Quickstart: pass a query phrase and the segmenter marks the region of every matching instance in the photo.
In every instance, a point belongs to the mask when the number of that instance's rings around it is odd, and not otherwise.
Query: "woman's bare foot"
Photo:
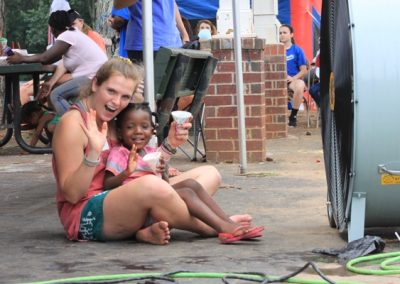
[[[170,231],[168,225],[168,223],[164,221],[160,221],[151,225],[150,226],[140,230],[136,233],[136,240],[142,242],[143,242],[160,245],[165,245],[169,243],[170,237]]]
[[[251,225],[252,220],[252,216],[248,214],[242,214],[240,215],[234,215],[230,216],[230,219],[234,222],[243,226],[247,227]]]

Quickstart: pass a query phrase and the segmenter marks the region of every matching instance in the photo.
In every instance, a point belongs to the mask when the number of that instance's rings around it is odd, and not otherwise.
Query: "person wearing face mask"
[[[215,26],[211,21],[207,20],[201,20],[197,23],[195,31],[199,38],[199,40],[207,40],[212,38],[210,37],[217,35],[217,30]]]

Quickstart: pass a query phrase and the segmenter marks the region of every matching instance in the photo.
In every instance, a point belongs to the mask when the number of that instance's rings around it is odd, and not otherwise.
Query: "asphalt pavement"
[[[400,276],[364,276],[351,273],[336,258],[312,253],[314,248],[343,248],[346,244],[346,236],[329,227],[326,210],[326,184],[320,133],[320,129],[300,127],[290,130],[287,138],[268,140],[268,161],[249,165],[245,174],[239,175],[239,164],[214,164],[222,174],[223,183],[214,197],[228,214],[248,213],[253,216],[254,224],[266,226],[265,235],[258,240],[242,242],[230,245],[221,245],[216,238],[201,238],[191,233],[173,230],[171,243],[165,247],[139,243],[132,240],[115,242],[70,242],[65,237],[57,215],[55,200],[55,186],[51,168],[51,155],[26,155],[13,142],[0,149],[0,252],[0,283],[23,283],[75,277],[136,273],[164,273],[178,271],[209,272],[257,272],[275,276],[281,276],[295,271],[312,260],[330,279],[352,281],[363,283],[400,283]],[[394,228],[372,232],[384,237],[386,244],[385,252],[399,251],[399,243],[393,236]],[[180,170],[185,170],[203,163],[192,162],[179,151],[171,164]],[[220,279],[201,279],[196,277],[206,274],[196,274],[194,278],[177,279],[177,283],[222,283]],[[303,279],[321,279],[310,268],[298,276]],[[230,280],[230,283],[255,283],[242,280]],[[145,283],[167,283],[159,280]]]

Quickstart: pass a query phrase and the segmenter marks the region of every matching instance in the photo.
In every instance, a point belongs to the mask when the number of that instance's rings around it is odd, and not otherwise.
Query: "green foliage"
[[[46,47],[47,43],[47,34],[48,30],[47,26],[48,16],[48,12],[49,10],[47,1],[41,0],[38,5],[35,9],[30,9],[25,11],[21,10],[21,21],[25,26],[30,28],[25,30],[25,37],[23,42],[23,46],[28,49],[30,53],[39,53],[44,51]]]
[[[32,0],[28,1],[24,0],[5,0],[5,10],[6,32],[5,34],[11,45],[11,41],[18,42],[21,44],[21,48],[26,48],[31,53],[40,53],[44,51],[47,45],[47,40],[48,22],[51,0]],[[89,25],[93,23],[91,16],[93,14],[95,1],[75,0],[70,0],[70,6],[74,9],[78,11]]]

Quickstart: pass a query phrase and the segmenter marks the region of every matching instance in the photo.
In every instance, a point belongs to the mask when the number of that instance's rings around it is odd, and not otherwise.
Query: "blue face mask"
[[[203,29],[201,30],[200,30],[198,34],[199,40],[210,40],[212,38],[211,33],[211,31],[207,29]]]

